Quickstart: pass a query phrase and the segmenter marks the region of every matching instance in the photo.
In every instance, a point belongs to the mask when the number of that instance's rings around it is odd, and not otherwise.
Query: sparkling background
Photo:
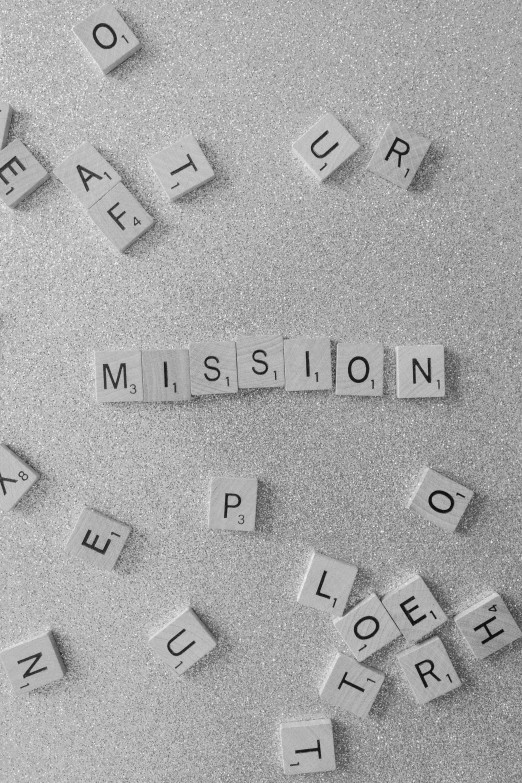
[[[323,777],[354,783],[479,783],[519,781],[522,761],[520,721],[522,644],[517,644],[482,662],[474,660],[452,621],[439,630],[464,686],[450,696],[419,708],[394,658],[406,643],[398,641],[367,662],[386,673],[385,685],[367,721],[320,704],[316,689],[341,642],[328,617],[297,605],[295,599],[312,547],[360,566],[351,603],[375,589],[380,595],[415,573],[422,574],[450,616],[496,589],[522,623],[520,437],[520,6],[516,1],[331,2],[118,0],[119,9],[144,49],[104,78],[70,31],[98,3],[3,0],[0,95],[17,110],[10,136],[22,139],[49,171],[87,139],[99,149],[158,223],[127,255],[118,256],[70,193],[54,178],[13,211],[1,207],[1,438],[42,474],[41,481],[0,524],[0,648],[53,628],[67,667],[66,680],[16,700],[5,677],[0,677],[0,780],[9,783],[137,782],[268,783],[283,779],[277,730],[281,719],[323,715],[333,717],[338,770]],[[383,399],[338,398],[332,393],[243,392],[236,396],[199,399],[184,405],[95,405],[92,357],[94,348],[163,347],[270,332],[383,342],[388,350]],[[178,682],[147,646],[148,636],[189,603],[220,641],[214,652]],[[114,573],[100,572],[64,555],[65,541],[85,504],[132,525],[133,532]],[[426,342],[446,345],[449,390],[445,400],[398,401],[394,396],[393,345]],[[210,476],[235,472],[260,477],[258,528],[254,535],[211,533],[205,527]],[[291,154],[291,144],[326,110],[331,110],[362,145],[354,158],[321,186]],[[216,172],[215,182],[170,206],[146,158],[191,131],[197,137]],[[410,490],[426,464],[477,491],[457,534],[447,534],[404,509]],[[391,118],[434,140],[427,158],[407,193],[364,170]]]

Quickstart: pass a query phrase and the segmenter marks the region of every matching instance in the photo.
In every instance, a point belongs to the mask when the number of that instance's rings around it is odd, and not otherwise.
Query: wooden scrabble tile
[[[82,512],[74,529],[66,545],[65,550],[68,554],[76,556],[87,563],[108,571],[113,569],[131,531],[129,527],[108,517],[96,511],[86,508]]]
[[[43,184],[49,178],[49,174],[24,145],[16,138],[0,151],[0,197],[8,207],[13,208]]]
[[[431,141],[423,136],[400,127],[396,122],[391,122],[386,129],[382,138],[367,167],[367,169],[404,189],[409,187],[430,146]]]
[[[386,594],[382,599],[382,603],[401,632],[408,641],[416,642],[447,621],[447,617],[421,577],[416,575],[403,584]]]
[[[143,402],[179,402],[191,399],[189,353],[188,349],[178,349],[150,350],[141,352],[143,387]]]
[[[37,472],[30,467],[21,459],[5,444],[0,444],[0,511],[7,512],[11,510],[21,499],[26,493],[38,480],[40,476]]]
[[[522,633],[500,595],[496,592],[465,610],[455,617],[455,621],[476,658],[483,659],[503,648],[521,637]]]
[[[140,49],[141,44],[113,6],[106,4],[81,22],[73,27],[73,31],[105,75],[131,56]]]
[[[13,111],[11,105],[7,102],[0,102],[0,150],[6,146],[10,128]]]
[[[331,113],[327,113],[292,145],[294,153],[315,176],[318,180],[323,181],[336,170],[358,150],[359,144]]]
[[[421,346],[396,346],[396,362],[397,398],[445,397],[445,380],[444,345],[423,345]]]
[[[433,637],[398,654],[397,658],[419,704],[424,704],[454,690],[460,686],[461,682],[450,660],[442,642],[439,637]]]
[[[209,528],[218,530],[251,531],[255,529],[257,494],[257,488],[258,482],[256,478],[231,477],[218,477],[211,480],[209,510]]]
[[[65,667],[54,638],[52,631],[46,633],[1,651],[0,656],[12,686],[14,695],[21,695],[61,679],[65,673]]]
[[[297,601],[302,604],[328,613],[334,617],[340,617],[343,613],[354,581],[358,570],[354,565],[314,552],[311,559],[298,595]]]
[[[149,639],[149,643],[159,658],[178,674],[182,674],[199,660],[213,650],[216,645],[216,641],[203,623],[192,609],[187,608]]]
[[[384,681],[384,675],[377,670],[363,666],[350,656],[345,654],[337,653],[335,660],[319,691],[320,698],[327,703],[352,713],[363,718],[367,716],[375,700]]]
[[[197,141],[193,135],[188,135],[176,143],[150,156],[149,161],[169,199],[174,201],[214,179],[214,172]]]
[[[390,643],[401,635],[399,630],[379,599],[376,594],[371,594],[342,617],[334,618],[333,623],[347,644],[351,652],[358,661],[362,661],[371,655]]]
[[[284,773],[290,775],[331,771],[336,769],[332,724],[330,719],[325,718],[285,722],[280,725],[280,733]]]
[[[223,342],[194,342],[189,344],[191,391],[193,395],[200,395],[230,393],[237,393],[238,389],[236,354],[236,343],[231,341]]]
[[[123,252],[148,231],[154,224],[154,220],[145,210],[120,181],[107,194],[99,199],[88,211],[90,217],[119,251]]]
[[[337,348],[336,379],[336,386],[335,393],[339,395],[362,396],[383,396],[383,372],[384,352],[382,344],[362,344],[338,343]]]
[[[141,350],[122,350],[112,351],[95,351],[96,395],[97,402],[143,402],[142,366]]]
[[[240,337],[236,339],[238,379],[238,385],[240,389],[257,388],[266,388],[285,387],[283,336],[275,335],[256,337]]]
[[[121,181],[121,177],[89,142],[85,142],[54,169],[53,173],[80,201],[85,208],[89,209],[103,196]]]
[[[330,390],[332,385],[331,347],[329,338],[312,338],[301,337],[284,340],[285,384],[286,391]]]
[[[421,475],[420,480],[412,496],[406,505],[421,516],[447,531],[454,532],[473,495],[472,491],[450,479],[429,468],[425,468]]]

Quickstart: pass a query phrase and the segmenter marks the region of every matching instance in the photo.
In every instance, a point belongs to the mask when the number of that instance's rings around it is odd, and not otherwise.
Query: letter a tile
[[[181,675],[203,657],[213,650],[216,645],[216,641],[203,623],[192,609],[188,608],[168,623],[158,632],[150,637],[149,644],[161,660],[177,674]]]
[[[82,513],[66,545],[65,550],[68,554],[78,557],[87,563],[103,570],[109,570],[113,569],[131,531],[129,527],[86,507]]]
[[[401,653],[396,657],[413,691],[418,704],[424,704],[454,690],[460,686],[461,682],[439,637],[434,637]]]
[[[444,347],[440,345],[428,345],[414,346],[396,346],[396,372],[397,398],[445,397],[445,378]]]
[[[36,689],[61,679],[65,673],[65,667],[52,632],[49,632],[1,651],[0,656],[12,686],[14,695],[24,695]]]
[[[142,370],[141,351],[137,350],[123,350],[119,351],[95,351],[96,395],[97,403],[116,402],[143,402]]]
[[[314,551],[296,601],[302,604],[328,613],[334,617],[340,617],[343,613],[354,581],[358,570],[354,565],[325,556]]]
[[[315,176],[319,181],[323,181],[336,170],[358,150],[359,144],[331,113],[327,113],[313,126],[292,145],[294,153]]]
[[[117,184],[122,181],[120,175],[109,165],[98,151],[88,142],[84,142],[81,146],[54,169],[53,173],[79,200],[87,210],[91,207]]]
[[[319,691],[320,698],[326,703],[340,708],[360,717],[364,718],[368,715],[384,681],[384,676],[380,671],[363,666],[350,656],[338,653],[332,666]]]
[[[39,474],[18,457],[12,450],[4,444],[0,444],[0,511],[7,512],[14,508],[15,506],[32,486],[39,480]]]
[[[280,733],[284,774],[291,775],[332,771],[336,769],[332,724],[329,718],[319,718],[307,720],[285,722],[280,725]]]
[[[0,197],[8,207],[13,208],[38,188],[48,179],[50,175],[23,144],[16,138],[0,151]]]
[[[458,627],[476,658],[483,659],[522,637],[522,632],[518,626],[500,595],[496,592],[478,602],[455,617],[455,621]]]
[[[149,156],[149,161],[168,197],[172,201],[176,200],[214,179],[214,172],[197,141],[193,135],[189,135],[174,144],[161,151]]]
[[[257,487],[258,483],[256,478],[218,477],[212,479],[210,492],[209,515],[209,529],[240,531],[251,531],[255,529],[257,494]]]
[[[369,170],[392,183],[404,189],[409,187],[431,144],[431,140],[402,128],[395,122],[391,122],[386,129],[382,138],[367,167]]]
[[[419,482],[407,506],[424,518],[434,523],[445,531],[454,532],[473,495],[472,491],[427,467],[423,472]]]
[[[145,210],[121,182],[112,187],[107,194],[99,199],[88,211],[90,217],[119,251],[123,252],[128,248],[154,225],[154,220]]]
[[[105,75],[132,55],[140,48],[141,44],[112,5],[106,4],[77,25],[73,27],[73,31]]]

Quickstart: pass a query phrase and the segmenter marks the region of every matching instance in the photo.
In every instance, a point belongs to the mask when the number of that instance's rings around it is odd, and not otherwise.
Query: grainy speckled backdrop
[[[118,0],[119,10],[143,43],[142,51],[104,78],[71,33],[71,26],[95,8],[97,3],[2,0],[1,96],[17,109],[12,129],[50,170],[86,138],[98,147],[157,221],[157,226],[124,257],[115,253],[67,190],[54,178],[13,212],[1,207],[1,437],[43,474],[38,486],[0,524],[1,593],[0,646],[7,646],[52,627],[69,671],[62,683],[14,701],[5,677],[0,677],[0,778],[3,783],[172,783],[272,782],[283,779],[277,735],[280,718],[332,715],[339,769],[325,779],[361,783],[503,783],[519,781],[522,761],[520,721],[522,644],[482,662],[474,661],[451,621],[440,632],[465,686],[424,708],[417,707],[396,663],[399,642],[369,661],[388,675],[382,693],[366,722],[320,705],[316,687],[341,641],[327,616],[298,606],[294,599],[312,546],[361,567],[352,598],[389,589],[417,571],[425,577],[445,610],[452,615],[495,588],[522,622],[520,433],[520,6],[516,0],[296,2]],[[270,391],[202,399],[184,406],[94,404],[93,348],[159,347],[275,330],[291,337],[302,334],[381,341],[387,346],[387,392],[382,400]],[[181,688],[147,647],[148,634],[190,602],[220,640],[216,652],[186,675]],[[93,506],[132,526],[134,532],[114,573],[98,572],[64,556],[63,546],[83,505]],[[443,401],[396,401],[391,347],[404,342],[443,342],[448,348],[448,396]],[[477,491],[457,535],[445,534],[406,511],[403,505],[421,468],[428,464]],[[262,480],[257,531],[254,535],[211,534],[206,527],[208,478],[226,472],[255,475]],[[169,206],[145,157],[190,131],[196,135],[217,173],[214,183]],[[331,110],[361,143],[361,151],[322,186],[291,155],[291,143],[327,109]],[[434,141],[411,191],[405,192],[364,171],[366,163],[391,117]]]

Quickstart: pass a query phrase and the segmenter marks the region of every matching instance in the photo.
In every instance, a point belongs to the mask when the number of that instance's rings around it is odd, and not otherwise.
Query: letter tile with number
[[[112,570],[126,542],[131,530],[128,526],[114,520],[96,511],[86,508],[82,512],[74,529],[66,545],[65,550],[68,554],[73,555],[92,565],[104,570]]]
[[[106,4],[84,20],[73,27],[73,31],[105,75],[140,49],[141,44],[116,10],[111,4]]]
[[[174,201],[202,186],[214,178],[214,172],[197,141],[193,135],[188,135],[174,144],[150,156],[149,161],[154,171],[170,200]]]
[[[284,360],[283,337],[279,335],[268,335],[255,337],[238,337],[236,341],[237,352],[238,384],[240,389],[259,388],[269,388],[284,387],[285,383]]]
[[[179,402],[191,400],[190,381],[189,350],[184,348],[174,349],[145,350],[141,352],[142,373],[143,381],[143,402]]]
[[[336,118],[332,113],[326,113],[292,145],[293,151],[306,167],[319,181],[323,181],[335,171],[359,149],[358,143]]]
[[[88,210],[88,214],[105,235],[119,251],[123,252],[148,231],[154,224],[154,220],[145,210],[121,182],[113,187]]]
[[[342,617],[334,618],[333,623],[357,660],[362,661],[371,655],[390,643],[401,635],[399,630],[379,599],[376,594],[371,594]]]
[[[24,642],[12,646],[0,652],[0,656],[12,686],[14,696],[26,694],[36,689],[61,679],[65,673],[65,667],[52,632],[50,631]]]
[[[332,771],[336,769],[332,724],[331,720],[327,718],[316,718],[307,720],[283,722],[280,727],[280,733],[284,774],[291,775]]]
[[[286,391],[307,391],[330,390],[332,386],[331,344],[329,338],[324,337],[316,338],[299,337],[284,340],[285,384]]]
[[[213,636],[191,608],[187,608],[174,619],[168,623],[159,631],[150,637],[149,644],[161,660],[179,676],[215,648],[216,642]]]
[[[445,376],[444,345],[409,345],[396,347],[396,392],[398,398],[445,397]]]
[[[421,516],[446,531],[454,532],[473,496],[473,492],[465,487],[429,468],[425,468],[411,498],[406,505]]]
[[[338,343],[337,348],[336,377],[336,386],[335,393],[339,395],[362,396],[383,396],[383,362],[384,352],[382,344],[356,343]]]
[[[29,466],[19,457],[5,444],[0,444],[0,511],[7,512],[14,508],[15,506],[35,483],[37,482],[40,476],[36,471]]]
[[[328,613],[334,617],[340,617],[343,613],[358,570],[357,566],[314,552],[311,559],[296,601],[302,604]]]
[[[455,670],[442,642],[439,637],[433,637],[400,653],[397,658],[402,669],[413,691],[418,704],[424,704],[454,690],[460,686],[461,682]]]
[[[422,578],[416,575],[403,584],[386,594],[382,599],[382,604],[406,639],[411,642],[416,642],[444,623],[448,619]]]
[[[258,482],[256,478],[230,477],[216,477],[211,480],[209,511],[209,528],[217,530],[229,530],[242,532],[255,530],[257,491]]]
[[[97,403],[116,402],[143,402],[142,368],[141,351],[137,350],[122,350],[112,351],[95,351],[96,399]]]
[[[416,133],[407,130],[392,121],[387,127],[368,165],[367,169],[392,183],[404,189],[408,188],[421,164],[431,144],[430,140]]]
[[[224,342],[193,342],[189,344],[191,391],[193,395],[226,394],[238,392],[237,366],[236,355],[236,345],[234,341],[226,341]]]
[[[384,676],[380,671],[363,666],[349,655],[337,653],[335,660],[319,691],[320,698],[326,703],[340,708],[358,716],[364,718],[368,715],[384,681]]]
[[[498,593],[495,592],[459,614],[455,618],[455,622],[476,658],[483,659],[522,637],[522,631],[518,626],[503,600]]]
[[[51,176],[36,159],[20,140],[16,139],[0,150],[0,197],[7,206],[11,208],[15,207],[44,183]]]
[[[54,169],[53,174],[64,184],[86,209],[90,208],[113,188],[117,184],[121,181],[121,177],[89,142],[85,142]]]

